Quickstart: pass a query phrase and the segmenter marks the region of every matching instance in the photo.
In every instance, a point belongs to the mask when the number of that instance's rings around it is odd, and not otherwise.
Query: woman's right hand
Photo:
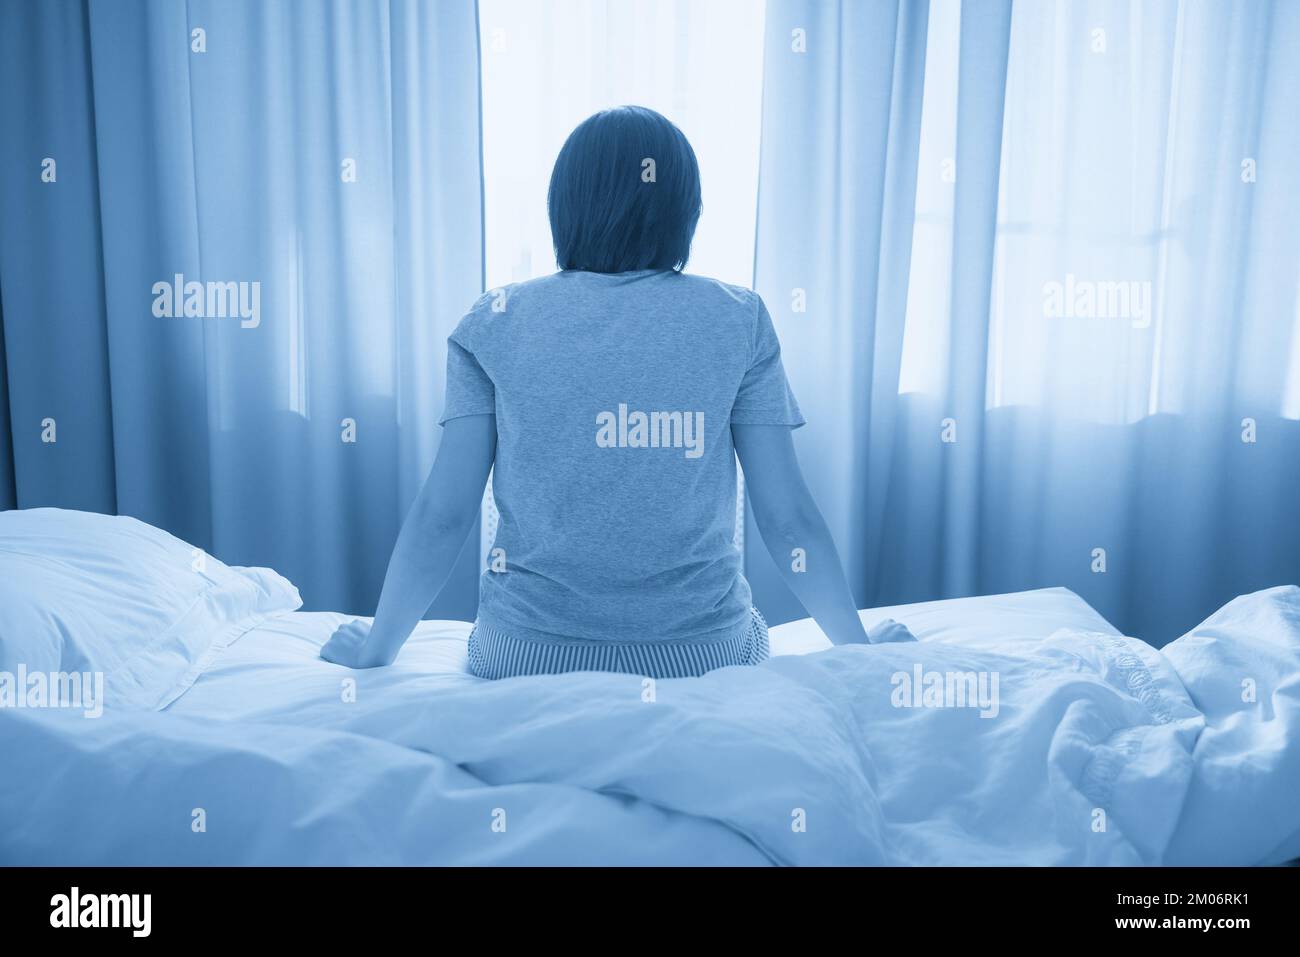
[[[868,641],[872,644],[907,642],[916,642],[916,638],[906,626],[892,619],[887,618],[879,622],[868,630]]]

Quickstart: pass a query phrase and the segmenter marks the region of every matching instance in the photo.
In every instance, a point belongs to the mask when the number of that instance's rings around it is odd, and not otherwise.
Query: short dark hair
[[[652,269],[682,269],[686,263],[701,208],[699,168],[693,149],[682,132],[662,114],[640,106],[623,106],[598,112],[579,124],[567,138],[554,165],[548,192],[548,209],[557,263],[559,268],[607,273]]]

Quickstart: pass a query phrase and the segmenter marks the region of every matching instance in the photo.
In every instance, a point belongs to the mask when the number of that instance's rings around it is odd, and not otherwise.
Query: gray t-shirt
[[[737,473],[730,427],[733,423],[799,426],[804,422],[786,379],[771,318],[761,298],[751,290],[675,271],[646,270],[614,274],[568,271],[491,291],[480,298],[449,338],[444,421],[467,415],[495,413],[498,440],[492,488],[501,521],[480,587],[479,621],[514,637],[537,640],[579,639],[637,641],[724,638],[748,628],[751,597],[734,540]]]

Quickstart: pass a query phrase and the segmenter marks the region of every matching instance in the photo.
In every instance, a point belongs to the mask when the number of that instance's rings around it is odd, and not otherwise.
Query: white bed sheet
[[[921,640],[953,642],[972,648],[1005,647],[1008,642],[1040,642],[1061,628],[1109,634],[1119,634],[1113,625],[1069,588],[1053,587],[1013,593],[932,601],[867,609],[858,614],[868,629],[889,617],[904,624]],[[832,645],[812,619],[806,618],[771,628],[772,654],[777,655],[810,653],[827,649]]]
[[[467,641],[472,625],[464,621],[430,620],[421,623],[391,668],[351,673],[318,659],[318,650],[335,628],[351,617],[337,613],[301,612],[282,615],[247,633],[227,649],[190,690],[169,708],[169,712],[235,719],[256,719],[339,694],[343,676],[357,680],[356,694],[375,694],[392,685],[426,680],[433,686],[454,682],[478,682],[467,669]],[[1073,591],[1058,587],[1002,595],[971,597],[874,608],[859,613],[867,628],[888,617],[907,625],[920,640],[956,643],[972,648],[1006,648],[1008,644],[1037,644],[1061,628],[1115,635],[1117,630]],[[772,656],[807,654],[832,647],[813,620],[805,619],[770,628]]]
[[[874,610],[863,618],[893,617],[913,627],[921,641],[796,654],[824,641],[805,621],[772,629],[778,655],[758,668],[723,668],[699,679],[647,683],[638,676],[591,673],[483,682],[464,674],[466,622],[425,622],[394,667],[357,673],[319,660],[315,653],[343,615],[289,614],[240,639],[166,712],[116,712],[91,721],[57,710],[0,710],[9,775],[0,776],[0,863],[163,864],[589,863],[672,864],[1247,864],[1280,862],[1300,854],[1300,589],[1282,587],[1244,596],[1162,651],[1116,633],[1079,599],[1062,589]],[[1000,699],[992,715],[966,706],[900,704],[893,695],[894,675],[947,672],[999,675]],[[204,808],[208,831],[197,835],[189,825],[194,808]],[[1258,689],[1257,703],[1241,701],[1242,674]]]

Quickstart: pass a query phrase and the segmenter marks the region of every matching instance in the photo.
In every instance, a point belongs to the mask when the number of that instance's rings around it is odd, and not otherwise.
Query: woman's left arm
[[[449,577],[478,514],[487,477],[494,462],[496,447],[495,415],[470,415],[447,420],[433,467],[404,522],[389,563],[373,625],[355,619],[337,629],[319,653],[326,660],[356,669],[390,665]]]

